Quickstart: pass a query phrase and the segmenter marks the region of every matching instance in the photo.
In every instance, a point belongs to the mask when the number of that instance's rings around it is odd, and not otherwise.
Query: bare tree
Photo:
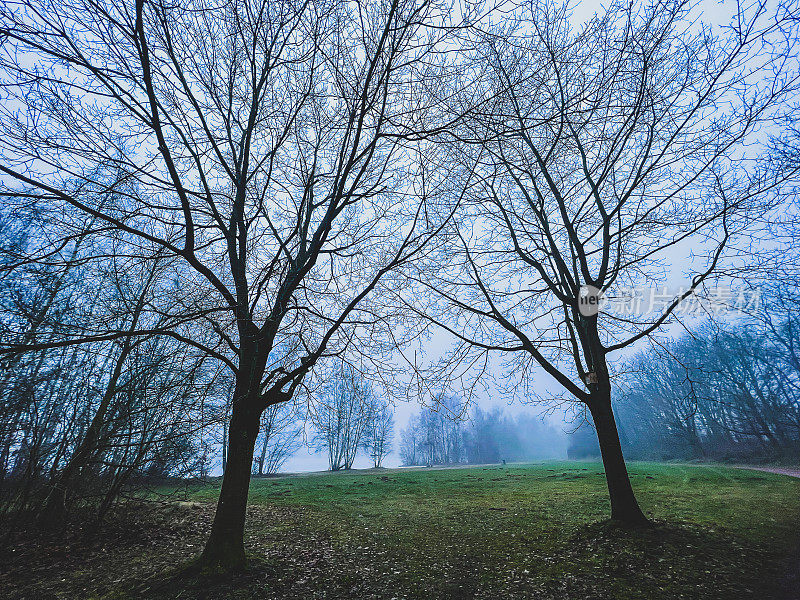
[[[394,415],[390,405],[385,399],[375,396],[373,408],[370,410],[371,418],[367,425],[362,445],[375,468],[380,468],[385,458],[391,453],[394,439]]]
[[[448,7],[429,1],[393,0],[356,4],[334,1],[253,0],[232,4],[204,0],[166,5],[145,0],[108,4],[77,0],[53,4],[46,0],[6,2],[0,10],[2,39],[2,194],[7,200],[40,201],[74,209],[97,219],[96,234],[124,233],[128,255],[146,262],[157,254],[178,262],[172,276],[186,292],[170,309],[168,324],[140,334],[169,336],[201,350],[235,374],[224,478],[212,530],[200,563],[213,568],[237,568],[244,564],[243,527],[253,455],[262,412],[269,406],[291,399],[319,359],[343,353],[362,326],[377,340],[394,318],[362,303],[389,270],[414,256],[442,225],[422,211],[421,145],[406,141],[423,120],[423,94],[416,94],[443,55],[432,52],[447,34]],[[33,340],[10,344],[3,351],[16,353],[42,347],[130,336],[127,330],[54,341]],[[174,320],[193,323],[190,332],[172,326]]]
[[[317,449],[327,451],[329,460],[329,468],[333,471],[352,468],[357,452],[363,445],[365,437],[374,417],[375,399],[371,386],[352,366],[341,363],[324,388],[324,397],[311,419],[315,432],[312,442]]]
[[[304,421],[298,414],[294,406],[290,403],[280,403],[268,407],[262,415],[260,431],[260,451],[255,461],[257,474],[261,476],[267,474],[274,474],[278,472],[286,461],[301,446]]]
[[[617,352],[650,335],[671,320],[676,307],[711,278],[736,266],[728,257],[747,244],[753,221],[772,205],[777,187],[796,166],[755,161],[754,134],[797,89],[796,16],[788,3],[769,11],[764,3],[740,6],[726,29],[697,23],[692,2],[616,2],[581,26],[573,28],[568,4],[544,0],[521,4],[500,23],[486,26],[473,40],[472,64],[483,71],[451,106],[483,105],[442,135],[441,167],[453,170],[453,202],[460,204],[459,216],[447,233],[448,246],[430,262],[412,265],[419,298],[432,298],[418,313],[456,337],[458,345],[430,379],[457,379],[476,364],[483,373],[490,353],[502,353],[510,365],[509,374],[522,384],[543,372],[591,413],[599,440],[611,501],[611,518],[630,525],[648,524],[631,488],[612,409],[612,371],[608,360]],[[674,258],[686,255],[680,289],[660,309],[641,315],[581,310],[582,296],[595,301],[630,287],[675,281]]]

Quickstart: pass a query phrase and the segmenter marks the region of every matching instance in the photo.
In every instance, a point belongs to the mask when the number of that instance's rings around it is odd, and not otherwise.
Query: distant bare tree
[[[374,467],[379,469],[387,455],[391,453],[394,439],[394,416],[391,406],[385,399],[376,397],[371,412],[371,418],[367,425],[362,444]]]
[[[314,434],[312,442],[317,449],[327,451],[329,460],[329,468],[333,471],[352,468],[357,452],[363,445],[365,437],[374,417],[375,399],[371,386],[351,365],[341,364],[324,388],[323,397],[311,418]]]
[[[255,461],[257,474],[261,476],[267,474],[274,474],[278,472],[286,461],[301,446],[304,420],[299,416],[292,403],[280,403],[268,407],[262,415],[259,438],[260,442],[260,451]]]
[[[441,394],[435,398],[435,406],[426,408],[411,418],[407,427],[401,433],[400,453],[403,464],[410,465],[423,464],[429,466],[437,464],[456,464],[466,461],[464,440],[465,432],[463,421],[466,407],[459,399],[451,395]]]

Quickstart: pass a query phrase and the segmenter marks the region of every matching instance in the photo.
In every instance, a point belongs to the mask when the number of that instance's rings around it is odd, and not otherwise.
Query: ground
[[[102,526],[89,520],[61,532],[25,533],[19,522],[0,539],[0,596],[12,598],[427,598],[557,598],[562,599],[799,598],[800,480],[785,475],[713,466],[688,466],[632,463],[632,482],[645,511],[657,525],[647,531],[623,531],[605,520],[610,510],[601,466],[593,463],[549,463],[457,469],[381,470],[258,479],[252,483],[247,525],[250,570],[232,577],[216,578],[189,576],[183,570],[200,550],[211,523],[218,486],[211,484],[160,497],[159,503],[127,502]]]

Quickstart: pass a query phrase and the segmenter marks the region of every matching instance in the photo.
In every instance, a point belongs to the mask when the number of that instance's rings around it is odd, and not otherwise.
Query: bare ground
[[[800,478],[800,468],[776,467],[752,466],[746,465],[744,466],[737,466],[737,468],[760,471],[779,474],[786,475],[791,477]]]

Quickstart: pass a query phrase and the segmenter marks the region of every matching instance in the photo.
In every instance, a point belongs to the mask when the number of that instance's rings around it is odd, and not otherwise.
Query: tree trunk
[[[251,399],[248,395],[240,403],[235,400],[228,432],[228,441],[227,462],[220,494],[211,533],[198,564],[203,570],[220,572],[243,569],[246,565],[243,536],[246,510],[254,451],[260,423],[260,412],[254,408]]]
[[[611,404],[611,395],[610,389],[594,391],[591,396],[588,405],[594,421],[602,456],[611,503],[611,519],[627,526],[638,527],[650,526],[651,524],[640,508],[633,492],[621,447],[620,440]]]
[[[264,473],[264,466],[267,452],[268,448],[269,436],[265,433],[260,455],[257,462],[258,464],[258,475],[263,477]]]

